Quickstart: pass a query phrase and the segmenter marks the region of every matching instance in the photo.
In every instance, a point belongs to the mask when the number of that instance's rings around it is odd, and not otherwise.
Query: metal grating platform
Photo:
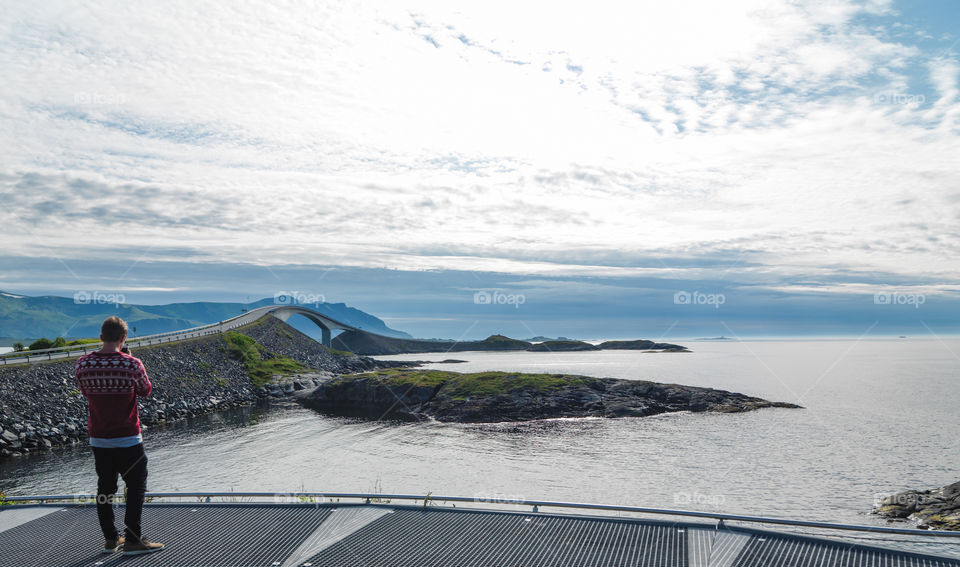
[[[843,567],[960,567],[958,560],[767,531],[716,527],[704,524],[540,513],[527,513],[397,505],[335,504],[148,504],[143,515],[146,537],[167,543],[169,548],[151,555],[126,558],[119,554],[101,555],[102,542],[93,505],[51,506],[16,506],[0,508],[0,567],[96,567],[124,566],[202,567],[475,566],[512,566]]]
[[[500,565],[546,566],[565,565],[616,566],[622,565],[686,566],[686,539],[673,524],[621,522],[541,514],[515,514],[427,509],[423,510],[397,510],[309,559],[315,565],[333,565],[354,566],[393,564],[399,558],[417,558],[409,564],[457,567]]]
[[[0,533],[0,564],[4,567],[51,567],[55,566],[86,567],[108,566],[122,563],[124,567],[134,567],[142,565],[161,565],[165,567],[252,567],[269,566],[282,562],[323,523],[331,509],[284,506],[243,507],[159,505],[145,507],[143,527],[146,538],[170,543],[169,548],[151,555],[127,557],[117,554],[103,555],[100,551],[103,541],[94,506],[68,507]],[[119,527],[122,516],[122,508],[117,515]]]
[[[889,549],[862,546],[850,543],[763,532],[753,532],[749,540],[737,558],[734,567],[763,567],[773,565],[789,565],[793,567],[903,567],[911,566],[924,567],[934,567],[958,565],[960,561],[933,557],[914,556]]]

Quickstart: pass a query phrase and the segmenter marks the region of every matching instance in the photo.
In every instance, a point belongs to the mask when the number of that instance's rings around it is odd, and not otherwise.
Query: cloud
[[[958,152],[957,62],[947,38],[911,44],[890,1],[744,2],[596,3],[588,15],[576,4],[487,2],[468,6],[439,2],[304,5],[147,5],[131,11],[100,6],[18,4],[0,26],[0,136],[3,239],[8,254],[87,259],[117,256],[133,260],[325,265],[616,277],[722,280],[790,287],[800,277],[859,279],[864,285],[886,278],[919,277],[937,285],[957,282]]]

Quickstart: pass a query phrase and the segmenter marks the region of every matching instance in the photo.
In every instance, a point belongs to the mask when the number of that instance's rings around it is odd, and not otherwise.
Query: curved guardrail
[[[137,346],[152,345],[209,335],[218,333],[247,324],[260,318],[277,308],[277,306],[265,306],[248,311],[238,316],[215,323],[181,330],[142,336],[128,340],[126,344],[132,348]],[[0,364],[27,363],[38,360],[52,360],[56,358],[69,358],[75,355],[85,354],[101,348],[102,342],[81,345],[17,352],[5,353],[0,356]]]
[[[952,538],[960,538],[960,531],[910,529],[810,521],[711,512],[584,503],[519,499],[508,499],[454,496],[398,494],[316,492],[295,492],[285,493],[263,492],[147,492],[147,498],[196,498],[210,502],[215,498],[271,498],[275,503],[282,499],[339,498],[363,500],[366,504],[376,504],[388,500],[424,501],[424,505],[432,501],[531,506],[536,513],[542,507],[597,510],[602,511],[692,517],[718,520],[721,524],[726,521],[770,524],[825,529],[901,535]],[[96,498],[95,494],[71,494],[64,495],[13,496],[4,498],[8,502],[34,503],[38,502],[43,504],[68,501],[84,503]]]

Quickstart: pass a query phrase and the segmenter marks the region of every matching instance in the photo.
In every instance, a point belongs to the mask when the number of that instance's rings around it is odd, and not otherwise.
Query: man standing
[[[120,317],[112,316],[103,321],[101,329],[102,349],[78,358],[75,370],[79,391],[88,398],[89,416],[88,431],[98,477],[97,510],[100,525],[105,538],[104,553],[111,553],[122,549],[125,555],[137,555],[160,550],[164,544],[146,541],[141,530],[141,516],[146,489],[147,461],[142,442],[137,396],[148,397],[152,388],[142,361],[122,351],[127,334],[127,325]],[[117,476],[122,476],[127,488],[124,537],[119,534],[114,523],[113,501],[117,490]]]

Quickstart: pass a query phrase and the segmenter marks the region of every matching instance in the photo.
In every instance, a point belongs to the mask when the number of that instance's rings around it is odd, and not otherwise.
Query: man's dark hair
[[[103,341],[114,342],[118,341],[127,334],[128,328],[127,323],[117,316],[111,316],[104,321],[101,328],[101,337]]]

